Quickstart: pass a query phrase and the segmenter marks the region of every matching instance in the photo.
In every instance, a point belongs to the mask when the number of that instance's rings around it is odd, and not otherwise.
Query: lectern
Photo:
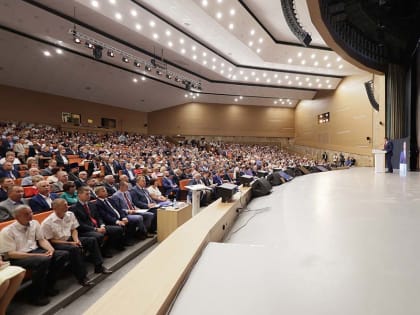
[[[209,188],[202,184],[196,184],[198,185],[194,185],[184,186],[188,189],[192,191],[192,216],[197,215],[200,209],[200,199],[201,191],[204,190],[209,189]]]
[[[373,149],[372,152],[374,154],[375,160],[375,173],[384,173],[385,171],[385,155],[386,151],[383,150]]]

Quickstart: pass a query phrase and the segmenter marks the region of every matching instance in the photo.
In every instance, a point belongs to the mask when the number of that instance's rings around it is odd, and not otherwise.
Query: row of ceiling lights
[[[234,66],[225,61],[217,62],[218,58],[214,55],[208,52],[203,48],[201,54],[196,44],[192,43],[190,47],[191,51],[191,57],[195,62],[200,63],[215,72],[217,72],[221,75],[232,80],[242,80],[244,81],[255,80],[255,82],[267,83],[269,84],[276,83],[280,85],[292,85],[294,81],[288,81],[286,77],[284,81],[280,79],[275,80],[273,79],[261,79],[257,76],[255,79],[251,79],[249,75],[243,75],[242,78],[238,78],[238,75],[231,73]],[[166,29],[165,34],[168,39],[167,46],[172,49],[177,50],[184,56],[188,51],[186,38],[180,37],[178,41],[179,45],[175,48],[176,41],[170,40],[172,33],[171,29]],[[302,59],[303,53],[299,52],[296,59],[299,63],[303,65],[307,63],[306,59]],[[309,57],[313,60],[313,66],[320,66],[319,62],[315,60],[316,56],[317,55],[313,54]],[[259,39],[251,40],[248,44],[252,46],[255,41],[261,43],[265,40],[260,36]],[[329,57],[327,55],[323,58],[327,62],[324,66],[328,68],[332,66],[331,62],[328,62]],[[153,19],[148,22],[151,29],[156,28],[156,23]],[[137,18],[138,14],[134,9],[130,9],[130,15]],[[156,32],[151,35],[157,42],[161,36]],[[91,1],[92,6],[97,8],[100,4],[96,1]],[[229,14],[234,16],[237,12],[233,9],[230,9]],[[135,26],[137,30],[141,30],[143,26],[137,23]],[[118,19],[122,19],[122,15],[116,12],[115,17]],[[251,37],[257,34],[253,28],[250,32]],[[286,61],[291,65],[295,59],[290,58]],[[208,2],[202,0],[202,6],[207,6]],[[306,85],[310,87],[314,86],[311,82]],[[343,66],[341,63],[338,67],[341,69]],[[337,62],[341,61],[341,58],[337,58]],[[298,86],[303,86],[303,82],[302,84],[295,84]],[[116,1],[109,2],[115,5]],[[328,84],[324,86],[331,88]]]

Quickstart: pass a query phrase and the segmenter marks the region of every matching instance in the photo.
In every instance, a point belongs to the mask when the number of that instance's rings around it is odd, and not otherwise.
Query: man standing
[[[55,296],[59,293],[54,287],[59,272],[63,269],[68,258],[68,253],[64,251],[54,249],[48,241],[44,237],[41,230],[40,225],[36,220],[32,220],[32,211],[28,205],[20,205],[14,210],[14,214],[16,221],[3,229],[0,233],[0,243],[1,245],[0,252],[6,254],[12,265],[16,265],[32,271],[32,283],[30,299],[33,304],[38,305],[45,305],[49,303],[49,299],[45,295]]]
[[[387,137],[383,138],[385,139],[384,149],[386,152],[385,154],[386,164],[387,169],[386,173],[393,173],[392,159],[393,151],[393,144]]]

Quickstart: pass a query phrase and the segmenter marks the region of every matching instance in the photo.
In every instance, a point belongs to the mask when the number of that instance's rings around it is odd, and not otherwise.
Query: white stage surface
[[[397,174],[374,173],[374,168],[353,168],[353,169],[312,174],[299,177],[288,183],[274,188],[271,195],[254,199],[239,217],[225,243],[210,243],[195,266],[174,304],[170,314],[175,315],[223,315],[271,314],[300,315],[373,315],[420,314],[420,183],[420,173],[409,172],[405,178]]]

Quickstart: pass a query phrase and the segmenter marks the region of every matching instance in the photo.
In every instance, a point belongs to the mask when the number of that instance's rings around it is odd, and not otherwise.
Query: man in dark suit
[[[12,178],[13,180],[19,178],[20,176],[19,172],[15,170],[13,165],[11,162],[7,161],[2,165],[2,166],[0,169],[0,178],[3,177]]]
[[[123,231],[121,227],[117,226],[110,226],[105,224],[97,211],[95,203],[89,203],[90,197],[90,192],[89,188],[83,186],[78,189],[78,197],[79,201],[74,205],[70,209],[75,215],[79,223],[78,231],[80,236],[92,236],[96,238],[100,246],[103,246],[103,253],[104,257],[112,257],[111,253],[105,249],[109,247],[104,243],[104,236],[108,234],[109,240],[109,245],[112,245],[119,250],[123,250],[124,248],[122,241],[123,235]]]
[[[157,212],[158,204],[154,202],[146,188],[146,181],[144,176],[138,176],[137,179],[136,185],[131,189],[130,194],[134,205],[141,209],[148,209],[148,211],[154,214],[151,226],[151,232],[155,232],[157,227]]]
[[[173,182],[172,177],[174,175],[170,175],[169,172],[170,171],[164,171],[164,175],[162,181],[163,191],[163,195],[167,196],[172,195],[177,199],[179,199],[179,189],[178,185]]]
[[[29,205],[34,213],[37,213],[46,211],[51,209],[52,207],[52,201],[57,198],[59,198],[59,195],[54,193],[50,193],[50,184],[45,180],[38,182],[36,186],[38,190],[38,193],[29,200]]]
[[[118,191],[118,187],[115,183],[115,179],[113,175],[106,175],[104,178],[104,187],[105,187],[109,197],[110,196],[111,196]]]
[[[126,213],[122,209],[118,208],[115,202],[110,198],[109,198],[106,190],[104,186],[99,186],[95,188],[95,192],[98,197],[95,203],[98,211],[100,215],[103,219],[105,224],[119,226],[123,229],[124,233],[124,243],[129,246],[129,245],[133,245],[133,241],[131,239],[135,237],[138,230],[140,233],[144,232],[144,227],[142,218],[138,216],[132,216],[128,217]]]
[[[385,139],[384,150],[386,151],[385,155],[387,171],[386,173],[393,173],[392,159],[393,151],[393,144],[386,136]]]
[[[130,163],[126,163],[125,168],[126,169],[123,169],[122,173],[128,177],[129,181],[133,186],[136,185],[136,175],[134,171],[134,168],[132,168],[132,164]]]
[[[5,177],[1,177],[0,180],[0,202],[6,200],[8,197],[7,190],[8,192],[9,187],[11,187],[14,183],[13,179]]]

